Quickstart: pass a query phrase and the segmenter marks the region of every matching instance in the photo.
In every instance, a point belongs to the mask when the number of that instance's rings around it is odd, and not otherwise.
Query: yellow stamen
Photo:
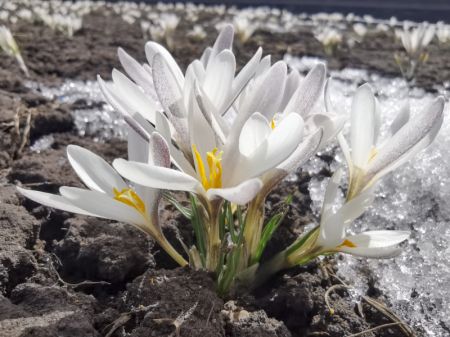
[[[337,247],[339,248],[344,247],[355,248],[358,246],[349,240],[347,239],[346,238],[342,244]]]
[[[369,161],[369,163],[377,156],[378,152],[377,148],[375,147],[374,146],[371,150],[369,157],[368,163]]]
[[[114,195],[114,199],[134,208],[139,212],[145,216],[146,210],[145,204],[142,200],[137,193],[130,188],[126,188],[121,190],[120,192],[115,187],[113,190]]]
[[[270,125],[273,131],[274,128],[275,129],[276,126],[275,119],[272,119]]]
[[[203,187],[207,190],[211,188],[222,188],[222,167],[221,163],[222,155],[222,151],[219,152],[217,148],[215,148],[210,152],[206,152],[206,157],[209,170],[209,180],[206,174],[205,166],[202,158],[195,145],[193,145],[193,150],[197,166],[199,176],[200,176]]]

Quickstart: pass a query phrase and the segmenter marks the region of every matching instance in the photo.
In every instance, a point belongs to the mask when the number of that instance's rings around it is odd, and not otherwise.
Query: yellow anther
[[[337,247],[339,248],[344,247],[355,248],[358,246],[349,240],[347,239],[346,238],[342,244]]]
[[[276,125],[275,119],[272,119],[270,125],[272,130],[275,129]]]
[[[146,210],[145,204],[136,192],[130,188],[125,188],[120,191],[115,188],[113,190],[114,195],[114,199],[134,208],[139,212],[145,216]]]
[[[221,163],[222,157],[222,151],[219,152],[217,148],[215,148],[210,152],[206,152],[206,157],[209,170],[209,180],[206,173],[204,162],[202,158],[195,145],[193,145],[193,150],[195,158],[197,165],[198,173],[200,177],[203,187],[207,190],[211,188],[222,188],[222,167]]]
[[[377,156],[378,152],[378,151],[376,147],[372,147],[369,157],[368,163],[369,161],[369,163]]]

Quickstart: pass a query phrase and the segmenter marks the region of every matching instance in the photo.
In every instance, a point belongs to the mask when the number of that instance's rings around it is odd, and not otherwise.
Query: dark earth
[[[49,100],[27,88],[25,80],[13,59],[2,55],[0,61],[0,337],[14,337],[181,336],[265,336],[269,337],[306,336],[344,337],[397,320],[388,310],[389,304],[368,274],[369,298],[359,302],[334,274],[336,270],[334,259],[328,259],[278,275],[252,293],[221,299],[216,293],[212,275],[177,267],[151,239],[129,225],[71,214],[47,208],[25,199],[16,192],[15,185],[56,193],[61,185],[82,186],[65,157],[65,145],[77,144],[87,147],[108,160],[126,156],[126,143],[115,138],[101,144],[88,137],[78,136],[71,113],[74,107]],[[108,79],[112,69],[119,66],[116,51],[119,45],[140,60],[144,62],[144,41],[139,24],[129,25],[119,17],[98,12],[85,16],[83,28],[70,39],[44,26],[19,23],[10,27],[15,35],[31,74],[31,80],[48,85],[57,85],[68,79],[94,80],[97,73]],[[293,205],[266,252],[267,258],[293,241],[303,230],[304,225],[316,221],[309,208],[308,175],[300,172],[297,182],[284,182],[267,202],[268,213],[290,193],[293,197]],[[388,75],[399,76],[392,54],[399,49],[391,32],[368,37],[353,49],[343,47],[329,63],[329,68],[338,69],[349,66],[369,69]],[[249,58],[260,44],[277,61],[287,52],[299,56],[308,55],[325,57],[321,46],[306,28],[299,34],[273,34],[260,29],[246,45],[235,45],[240,66]],[[431,91],[435,83],[443,83],[450,75],[450,69],[444,66],[449,50],[434,43],[430,48],[430,59],[418,74],[417,85]],[[201,19],[208,33],[207,40],[200,42],[191,41],[183,35],[188,23],[182,21],[177,31],[174,56],[183,67],[199,55],[205,46],[211,44],[216,35],[215,28],[207,24],[211,18],[205,15]],[[180,232],[186,243],[192,242],[192,235],[187,222],[168,205],[162,205],[161,211],[166,234],[176,246],[176,231]],[[404,324],[365,333],[364,336],[422,336],[422,331],[411,332]],[[42,136],[53,134],[55,141],[51,148],[38,153],[31,151],[28,146]],[[20,147],[23,134],[27,135],[26,120],[31,113],[31,121],[28,143]],[[330,176],[331,172],[324,170],[321,175]],[[374,305],[372,298],[385,305]]]

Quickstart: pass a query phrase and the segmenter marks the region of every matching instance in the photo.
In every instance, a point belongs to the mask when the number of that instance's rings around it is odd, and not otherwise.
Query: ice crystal
[[[60,86],[47,86],[29,81],[28,86],[48,99],[55,100],[61,103],[71,104],[73,108],[71,110],[79,135],[93,137],[97,140],[103,141],[112,138],[123,138],[127,135],[125,123],[121,117],[113,110],[111,106],[105,103],[97,81],[83,81],[67,80]]]

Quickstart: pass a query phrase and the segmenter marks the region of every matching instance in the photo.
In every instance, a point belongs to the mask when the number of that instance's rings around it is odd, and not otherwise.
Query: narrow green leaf
[[[189,208],[182,205],[181,204],[173,195],[167,192],[163,192],[163,197],[175,207],[182,215],[188,219],[191,219],[192,215],[192,211]]]
[[[285,200],[281,208],[281,211],[272,216],[268,222],[265,226],[261,235],[261,238],[258,244],[255,254],[252,259],[251,264],[259,262],[260,259],[268,243],[272,237],[274,233],[279,226],[283,220],[289,209],[288,207],[292,201],[292,197],[290,194]]]
[[[205,231],[204,233],[205,228],[202,217],[199,211],[198,205],[195,196],[191,195],[190,197],[192,208],[191,222],[193,227],[197,245],[200,257],[202,261],[203,266],[205,266],[206,260],[206,250]]]

